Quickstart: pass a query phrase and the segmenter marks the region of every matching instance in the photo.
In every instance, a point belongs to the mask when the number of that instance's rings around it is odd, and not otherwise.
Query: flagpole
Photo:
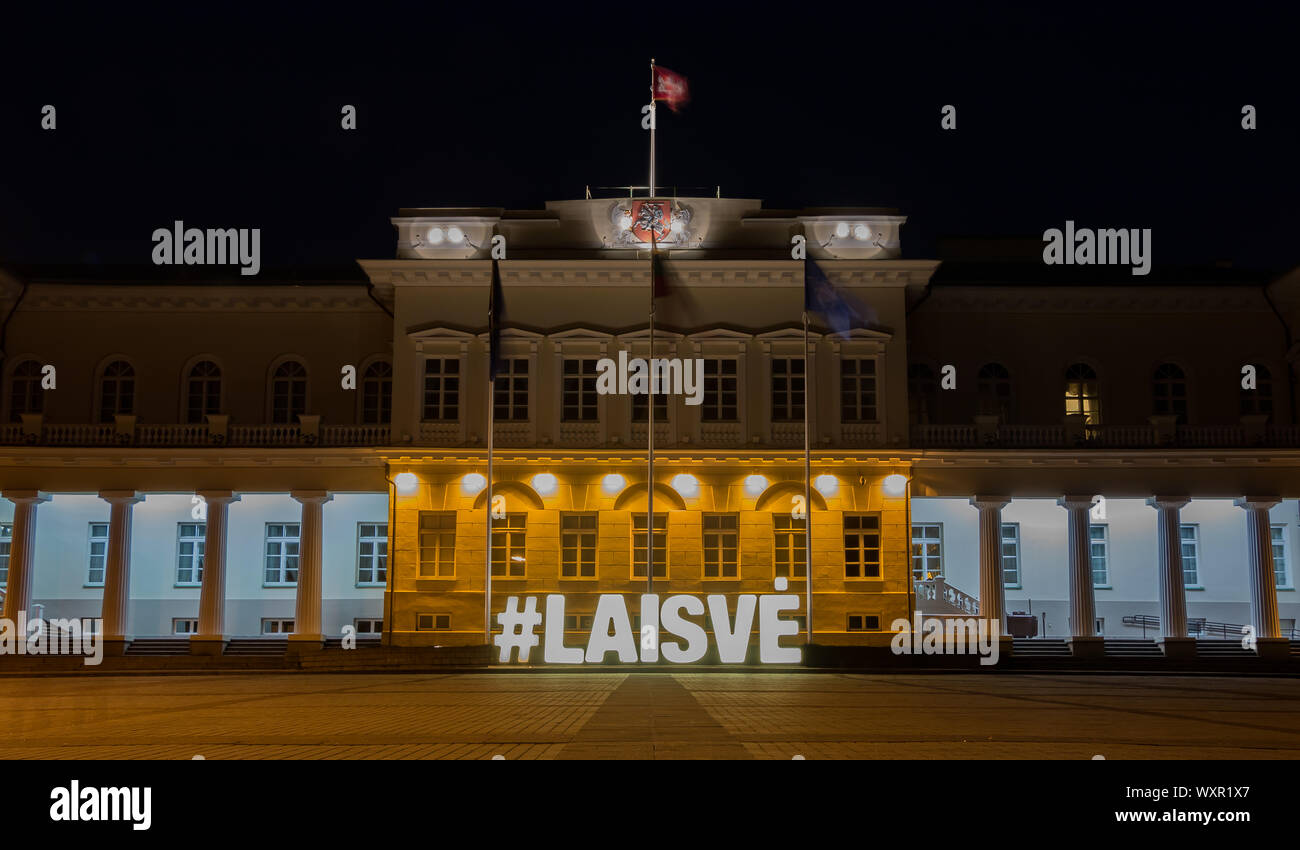
[[[804,345],[804,372],[805,388],[804,411],[804,475],[805,523],[806,643],[811,646],[813,639],[812,600],[813,569],[812,556],[812,526],[811,517],[813,505],[811,495],[810,440],[810,410],[813,398],[812,389],[812,377],[808,353],[809,318],[807,308],[803,313]]]
[[[491,646],[492,522],[493,474],[495,358],[497,353],[493,348],[493,333],[496,321],[495,284],[490,281],[488,318],[489,338],[487,412],[487,477],[485,506],[487,512],[485,542],[485,644]],[[493,260],[494,271],[497,261]]]
[[[655,76],[655,63],[652,57],[650,65],[651,72],[650,85],[651,100],[650,105],[650,146],[649,169],[649,197],[653,197],[656,191],[655,182],[655,147],[656,121]],[[652,282],[652,293],[653,291],[653,280]]]
[[[654,516],[654,438],[655,374],[653,365],[655,316],[656,309],[655,294],[655,281],[657,244],[652,225],[651,238],[652,250],[649,295],[649,348],[647,360],[649,383],[648,387],[647,450],[648,469],[647,476],[647,594],[653,594],[653,577],[654,561],[653,550]]]

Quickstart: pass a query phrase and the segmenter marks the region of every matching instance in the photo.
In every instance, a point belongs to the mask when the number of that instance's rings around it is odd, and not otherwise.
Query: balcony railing
[[[988,427],[956,424],[912,425],[910,446],[921,449],[1135,449],[1158,448],[1300,448],[1300,426],[1180,425],[1172,428],[1138,425],[1090,425],[1073,428],[1061,425],[1003,425]]]
[[[128,427],[118,424],[67,424],[44,423],[37,425],[10,424],[0,427],[0,445],[107,447],[265,447],[269,448],[311,446],[334,447],[379,446],[390,444],[390,427],[386,425],[230,425],[224,428],[203,424],[138,424]]]

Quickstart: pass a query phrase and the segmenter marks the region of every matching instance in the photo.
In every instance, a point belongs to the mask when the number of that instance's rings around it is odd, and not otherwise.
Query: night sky
[[[1242,267],[1284,269],[1300,263],[1300,22],[1269,4],[1045,4],[1026,6],[823,3],[763,4],[426,4],[294,4],[294,8],[207,4],[33,12],[7,8],[0,46],[0,263],[148,264],[152,230],[182,218],[188,227],[261,227],[263,266],[348,265],[356,258],[393,257],[392,214],[407,206],[541,207],[547,199],[581,198],[584,188],[646,183],[648,134],[639,127],[650,58],[690,78],[693,101],[680,116],[660,109],[660,184],[763,199],[768,207],[895,206],[911,217],[902,234],[906,257],[934,257],[943,235],[1040,234],[1073,218],[1080,227],[1152,227],[1156,266],[1230,259]],[[340,130],[340,107],[357,106],[359,130]],[[958,106],[958,129],[941,131],[942,105]],[[1241,106],[1257,107],[1259,130],[1241,130]],[[57,106],[58,130],[40,130],[40,109]]]

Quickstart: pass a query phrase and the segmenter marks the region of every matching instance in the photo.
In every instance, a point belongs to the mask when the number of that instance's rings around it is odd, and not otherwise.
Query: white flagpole
[[[812,603],[813,599],[812,526],[811,517],[813,506],[811,494],[810,448],[811,444],[809,422],[813,397],[812,388],[812,377],[808,353],[809,316],[806,308],[803,313],[804,339],[804,372],[805,388],[804,411],[804,474],[805,520],[806,624],[806,643],[811,645],[813,641]]]

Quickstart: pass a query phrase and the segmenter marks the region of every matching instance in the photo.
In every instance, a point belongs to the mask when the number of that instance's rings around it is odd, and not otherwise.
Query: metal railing
[[[1072,429],[1062,425],[1000,425],[988,427],[958,424],[921,424],[910,428],[910,444],[914,448],[958,449],[967,448],[1069,448],[1124,449],[1167,448],[1300,448],[1300,426],[1180,425],[1175,428],[1163,429],[1145,425],[1090,425]]]
[[[1240,640],[1244,635],[1244,625],[1210,621],[1205,618],[1188,618],[1188,637],[1203,638],[1217,637],[1221,639]],[[1141,614],[1137,615],[1127,615],[1122,618],[1123,625],[1139,627],[1143,628],[1143,638],[1147,637],[1147,630],[1151,629],[1159,637],[1161,628],[1160,617],[1153,615]],[[1294,626],[1289,629],[1281,629],[1282,636],[1294,640],[1300,639],[1300,632]]]
[[[62,446],[185,447],[282,447],[305,446],[344,447],[389,445],[392,431],[388,425],[322,425],[314,429],[289,424],[230,425],[224,429],[215,429],[206,424],[142,424],[123,430],[112,424],[65,424],[43,423],[39,429],[26,430],[20,425],[0,427],[0,445]]]

